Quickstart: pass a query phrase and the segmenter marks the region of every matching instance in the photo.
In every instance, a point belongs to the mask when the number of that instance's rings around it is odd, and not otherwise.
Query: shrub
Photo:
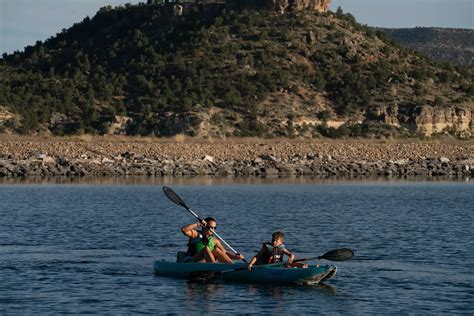
[[[443,107],[447,104],[446,103],[444,98],[440,96],[436,96],[434,100],[434,105],[438,107]]]

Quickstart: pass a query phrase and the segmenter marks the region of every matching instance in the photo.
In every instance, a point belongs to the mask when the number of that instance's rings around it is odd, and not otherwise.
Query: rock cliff
[[[13,118],[13,114],[4,107],[0,106],[0,122],[3,122]]]
[[[311,11],[326,12],[328,11],[331,0],[238,0],[216,1],[195,1],[183,0],[181,1],[165,1],[164,6],[167,7],[172,6],[173,15],[182,15],[192,11],[191,8],[195,6],[199,6],[201,10],[205,10],[207,6],[213,5],[211,6],[219,5],[226,6],[232,9],[238,8],[239,9],[261,9],[274,10],[282,14],[289,10],[294,11],[302,11],[307,10]]]
[[[288,2],[292,2],[292,6],[293,10],[298,11],[305,10],[305,9],[317,11],[322,12],[327,12],[329,8],[330,0],[296,0]]]
[[[427,106],[421,108],[421,113],[415,120],[417,129],[428,137],[435,133],[440,133],[450,131],[456,133],[462,138],[467,138],[471,137],[473,117],[473,113],[472,109],[458,107],[444,108],[435,108]]]
[[[394,105],[381,110],[377,113],[383,118],[385,124],[387,124],[398,127],[403,126],[407,126],[426,136],[447,132],[455,134],[461,138],[468,138],[472,137],[472,130],[474,123],[474,111],[469,107],[454,106],[445,108],[439,108],[428,106],[416,107],[410,115],[406,115],[399,112],[398,106]]]

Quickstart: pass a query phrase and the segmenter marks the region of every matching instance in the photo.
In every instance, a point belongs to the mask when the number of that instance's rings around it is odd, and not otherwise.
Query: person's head
[[[212,234],[211,228],[213,230],[216,230],[217,226],[217,224],[216,220],[212,217],[208,217],[204,219],[206,221],[207,225],[204,227],[203,228],[203,233],[207,236],[213,235]]]
[[[283,232],[277,231],[272,234],[272,243],[274,247],[277,247],[283,244],[284,238],[284,234]]]

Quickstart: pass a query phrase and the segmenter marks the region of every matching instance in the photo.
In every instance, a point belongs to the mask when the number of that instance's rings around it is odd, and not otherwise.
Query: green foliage
[[[211,118],[210,120],[212,124],[217,125],[218,125],[224,122],[224,119],[221,113],[215,113],[211,116]]]
[[[345,128],[341,129],[341,127],[337,129],[333,127],[327,127],[329,126],[322,124],[324,125],[318,125],[316,129],[318,133],[325,137],[336,139],[338,138],[342,138],[349,135],[348,131]]]
[[[331,117],[331,113],[329,111],[325,110],[326,111],[322,111],[318,113],[317,114],[317,118],[322,121],[325,122],[327,122]]]
[[[397,128],[390,125],[384,124],[380,122],[372,121],[367,121],[362,123],[348,123],[344,124],[337,128],[329,127],[325,124],[319,125],[316,128],[316,130],[321,136],[334,139],[347,138],[356,138],[379,137],[392,137],[396,135],[400,135],[401,131]]]
[[[268,127],[258,121],[256,117],[255,116],[253,117],[248,117],[244,118],[241,122],[236,125],[239,128],[235,130],[234,135],[234,136],[241,137],[264,137],[268,131]]]
[[[356,23],[354,17],[340,10],[329,18],[329,14],[314,15],[318,23],[297,14],[276,15],[262,11],[224,11],[214,17],[200,14],[198,10],[183,17],[170,17],[155,0],[148,0],[149,5],[128,5],[116,8],[104,7],[92,18],[87,18],[44,42],[39,42],[13,54],[4,54],[0,60],[0,105],[6,105],[22,117],[21,125],[13,126],[19,132],[28,133],[47,126],[54,134],[104,133],[116,115],[131,117],[133,121],[126,133],[134,135],[173,135],[179,133],[194,135],[200,123],[198,112],[219,106],[223,113],[238,113],[236,136],[267,136],[270,128],[257,120],[262,114],[258,105],[268,94],[299,85],[308,87],[327,98],[337,115],[346,116],[363,112],[387,93],[390,79],[402,83],[402,73],[421,82],[431,78],[437,82],[455,83],[462,96],[458,100],[473,96],[472,71],[455,68],[449,65],[441,65],[441,70],[433,72],[433,65],[424,59],[405,69],[399,69],[397,50],[388,41],[381,49],[386,56],[369,62],[365,61],[366,52],[379,49],[369,38],[363,52],[353,53],[354,49],[345,40],[349,30],[369,33],[386,41],[383,34]],[[343,137],[350,135],[346,127],[335,130],[321,127],[320,133],[329,137]],[[211,123],[217,125],[234,121],[216,113],[211,119]],[[308,45],[305,38],[310,30],[317,34],[319,45]],[[417,82],[413,90],[420,99],[427,92],[424,83]],[[295,136],[297,129],[290,119],[286,134]],[[329,120],[329,112],[320,112],[317,116],[323,121]],[[50,122],[52,116],[65,117],[60,123]],[[305,62],[296,62],[291,59],[299,55]],[[408,58],[412,53],[401,51]]]
[[[444,60],[440,63],[447,64],[446,60],[459,65],[474,66],[474,53],[472,50],[472,44],[473,31],[465,29],[417,27],[413,28],[381,29],[392,39],[392,44],[395,40],[404,45],[424,53],[438,60]]]
[[[461,86],[461,90],[465,92],[467,96],[471,96],[470,97],[474,96],[474,83],[463,83]]]
[[[444,107],[446,104],[446,102],[444,98],[440,96],[436,96],[434,100],[434,105],[438,107]]]

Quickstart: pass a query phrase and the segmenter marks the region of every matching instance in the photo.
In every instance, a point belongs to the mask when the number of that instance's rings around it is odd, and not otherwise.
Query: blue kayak
[[[243,263],[228,264],[220,263],[194,263],[172,262],[161,260],[163,261],[155,261],[154,266],[154,270],[157,275],[167,277],[186,278],[190,278],[201,273],[211,272],[219,276],[219,280],[251,283],[284,284],[316,284],[330,279],[336,275],[337,267],[333,265],[311,265],[307,268],[287,268],[282,265],[272,266],[256,266],[250,271],[246,270],[247,264]],[[243,270],[232,271],[239,268]]]

